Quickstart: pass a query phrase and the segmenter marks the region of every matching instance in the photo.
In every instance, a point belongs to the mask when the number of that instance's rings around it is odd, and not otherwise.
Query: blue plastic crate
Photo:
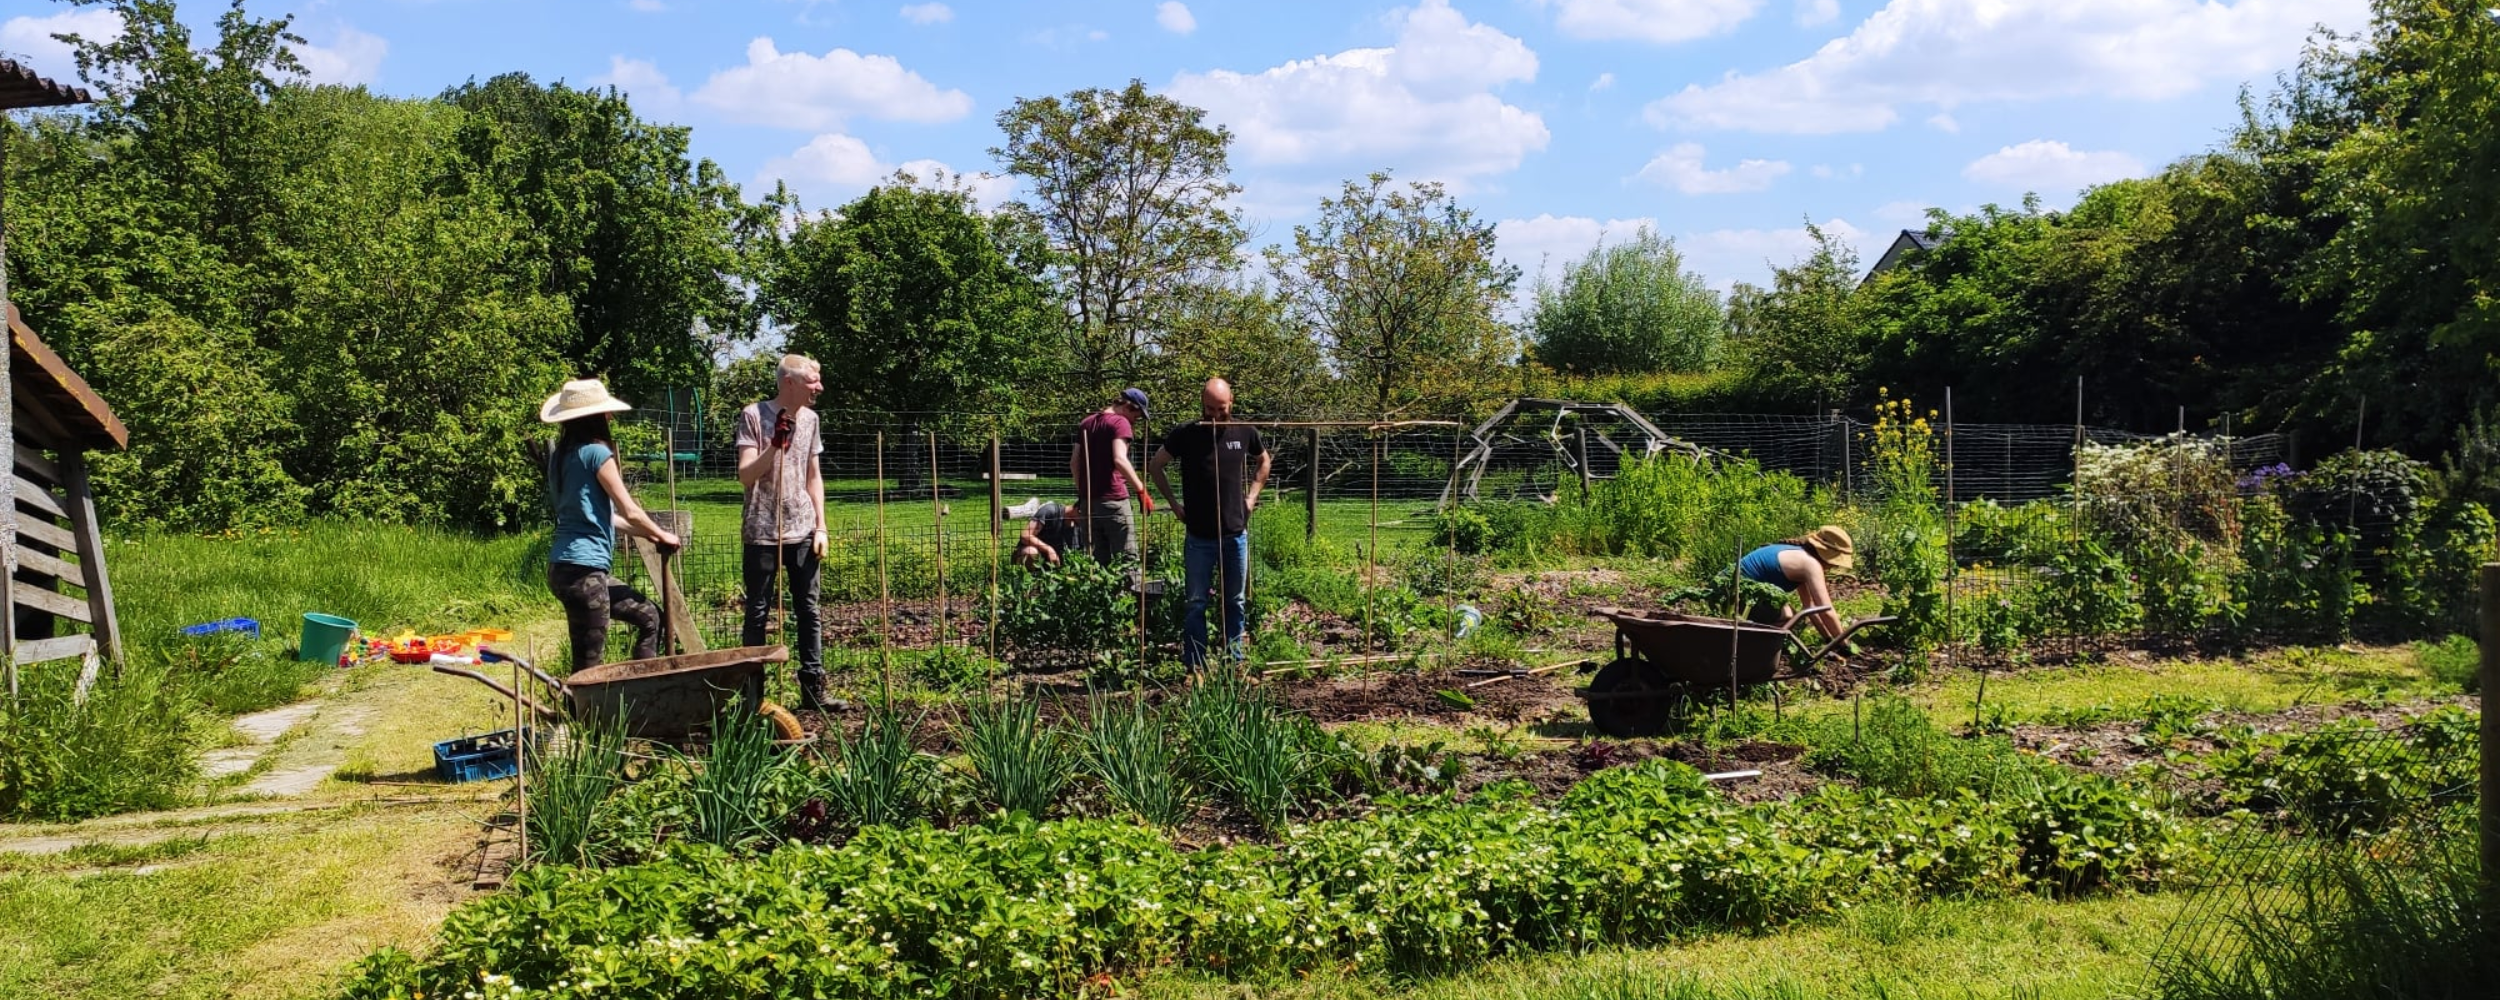
[[[510,777],[517,773],[519,764],[513,730],[503,730],[434,744],[437,775],[447,782],[461,783]]]
[[[201,636],[224,632],[243,632],[250,638],[257,640],[260,636],[260,624],[254,619],[246,617],[239,617],[187,626],[179,630],[181,634],[189,636]]]

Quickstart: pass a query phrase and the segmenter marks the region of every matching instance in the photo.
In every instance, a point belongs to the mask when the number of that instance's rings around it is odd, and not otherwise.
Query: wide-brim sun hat
[[[603,383],[595,379],[567,381],[557,392],[546,399],[539,412],[541,422],[553,424],[593,415],[630,411],[633,406],[610,395]]]
[[[1854,567],[1854,544],[1848,532],[1839,526],[1824,525],[1806,534],[1802,540],[1803,544],[1833,571],[1843,573],[1851,572]]]

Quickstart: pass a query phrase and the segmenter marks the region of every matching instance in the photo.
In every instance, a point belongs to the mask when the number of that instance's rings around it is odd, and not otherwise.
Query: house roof
[[[85,450],[128,447],[128,429],[90,386],[26,325],[13,304],[6,311],[12,357],[9,380],[21,409],[35,411],[32,416],[58,426],[25,428],[65,439],[53,443],[58,447]]]
[[[1926,231],[1903,229],[1861,280],[1862,285],[1879,274],[1905,263],[1910,255],[1931,250],[1951,237],[1949,233],[1931,236]]]
[[[92,94],[82,88],[53,81],[12,60],[0,59],[0,110],[64,106],[93,102]]]

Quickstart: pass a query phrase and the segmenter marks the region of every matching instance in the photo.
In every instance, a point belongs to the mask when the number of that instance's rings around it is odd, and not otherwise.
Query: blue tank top
[[[1749,580],[1773,585],[1792,592],[1796,590],[1798,584],[1790,580],[1780,564],[1780,555],[1787,551],[1803,551],[1800,546],[1788,544],[1770,544],[1755,549],[1743,556],[1739,563],[1739,570],[1743,577]]]
[[[611,568],[614,545],[611,499],[597,481],[597,471],[614,456],[610,447],[593,441],[569,452],[559,451],[550,458],[549,488],[555,528],[550,554],[551,561],[602,569]]]

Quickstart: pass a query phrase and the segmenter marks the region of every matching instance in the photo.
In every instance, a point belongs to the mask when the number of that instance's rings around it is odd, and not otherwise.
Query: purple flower
[[[2298,475],[2288,464],[2279,462],[2272,465],[2258,468],[2237,481],[2237,485],[2240,489],[2247,490],[2266,488],[2276,481],[2293,477]]]

